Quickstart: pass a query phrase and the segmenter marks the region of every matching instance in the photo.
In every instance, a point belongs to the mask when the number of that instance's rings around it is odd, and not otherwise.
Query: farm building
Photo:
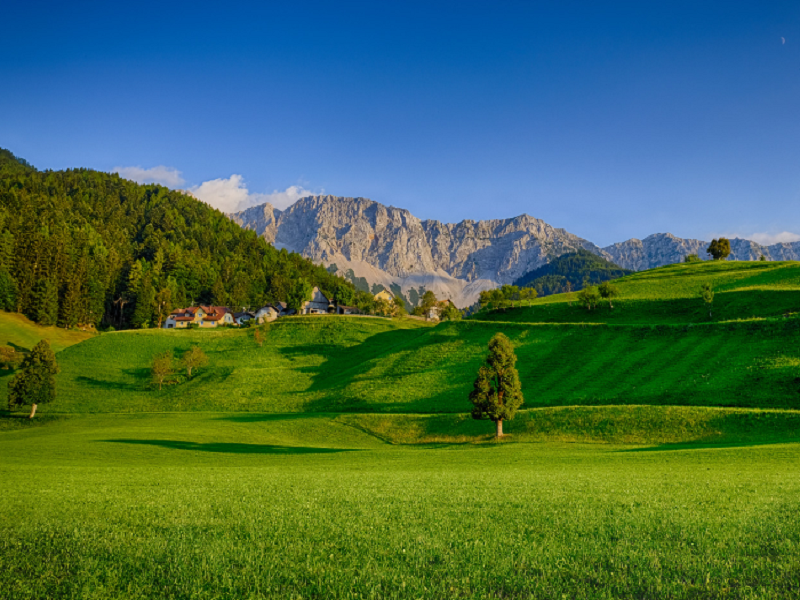
[[[335,312],[335,307],[332,301],[325,296],[318,287],[314,287],[312,291],[312,297],[310,301],[305,302],[299,314],[327,314],[330,312]]]

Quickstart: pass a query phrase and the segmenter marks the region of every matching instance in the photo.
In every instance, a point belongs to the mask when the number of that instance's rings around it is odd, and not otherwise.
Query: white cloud
[[[784,243],[800,241],[800,235],[785,231],[776,234],[762,233],[755,233],[745,237],[759,244],[767,246],[779,243]]]
[[[132,180],[142,184],[155,183],[161,184],[170,187],[177,187],[181,185],[185,182],[180,171],[174,168],[159,165],[148,169],[143,168],[139,166],[127,167],[113,167],[112,172],[118,173],[124,178]]]
[[[271,194],[265,194],[259,196],[263,199],[256,203],[270,202],[275,207],[282,210],[286,209],[300,199],[312,195],[318,194],[308,190],[300,186],[289,186],[285,191],[274,190]],[[322,189],[319,193],[325,193]]]
[[[193,195],[221,211],[229,213],[243,210],[250,207],[268,202],[278,209],[284,210],[301,198],[315,194],[301,186],[293,185],[282,191],[276,190],[268,194],[250,193],[241,175],[234,174],[226,179],[213,179],[193,187],[189,190]]]

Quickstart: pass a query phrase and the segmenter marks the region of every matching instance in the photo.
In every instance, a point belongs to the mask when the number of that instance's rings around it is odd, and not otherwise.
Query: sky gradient
[[[602,245],[664,231],[683,237],[744,236],[767,242],[777,234],[800,240],[800,2],[713,2],[438,2],[344,2],[257,3],[249,7],[212,3],[22,3],[4,8],[0,68],[0,144],[41,169],[88,167],[192,190],[226,209],[269,200],[283,207],[306,192],[365,197],[410,210],[415,216],[451,222],[529,214]]]

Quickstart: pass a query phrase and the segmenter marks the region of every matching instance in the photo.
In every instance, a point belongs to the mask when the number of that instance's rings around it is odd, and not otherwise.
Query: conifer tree
[[[58,292],[56,284],[52,279],[47,278],[38,280],[34,291],[33,320],[42,325],[46,326],[55,325],[57,321],[59,305],[58,300]]]
[[[16,309],[17,287],[15,280],[13,278],[5,268],[0,268],[0,310],[13,311]]]
[[[474,384],[474,388],[469,397],[474,406],[471,414],[474,419],[489,419],[496,423],[496,437],[500,439],[503,435],[502,425],[504,420],[512,420],[524,400],[521,388],[518,372],[515,366],[517,359],[510,341],[503,333],[498,333],[489,341],[489,353],[485,364],[481,366]]]
[[[41,340],[25,358],[22,363],[20,370],[9,383],[9,408],[20,405],[31,404],[30,419],[34,417],[38,405],[55,400],[56,394],[55,375],[60,372],[55,356],[47,340]]]

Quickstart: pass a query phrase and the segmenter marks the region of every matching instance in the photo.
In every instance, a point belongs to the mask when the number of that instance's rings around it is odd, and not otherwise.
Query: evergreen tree
[[[153,322],[155,299],[155,294],[149,274],[144,276],[140,284],[139,290],[136,296],[136,301],[134,311],[131,319],[131,323],[134,327],[143,328],[147,328]]]
[[[38,404],[50,402],[56,399],[56,390],[55,377],[60,371],[53,352],[46,340],[41,340],[25,358],[22,363],[20,370],[9,383],[9,408],[30,403],[31,407],[30,419],[34,417]]]
[[[0,268],[0,309],[8,311],[13,311],[16,309],[17,291],[17,287],[16,282],[5,268]]]
[[[58,296],[58,291],[55,282],[49,278],[45,278],[38,281],[34,290],[32,319],[43,326],[55,325],[57,321],[59,309]]]
[[[500,439],[503,435],[502,424],[504,420],[512,420],[524,400],[521,388],[518,372],[515,366],[517,359],[510,341],[503,333],[498,333],[489,341],[489,353],[485,364],[481,366],[474,384],[474,388],[469,397],[474,406],[471,414],[474,419],[489,419],[496,423],[496,437]]]

